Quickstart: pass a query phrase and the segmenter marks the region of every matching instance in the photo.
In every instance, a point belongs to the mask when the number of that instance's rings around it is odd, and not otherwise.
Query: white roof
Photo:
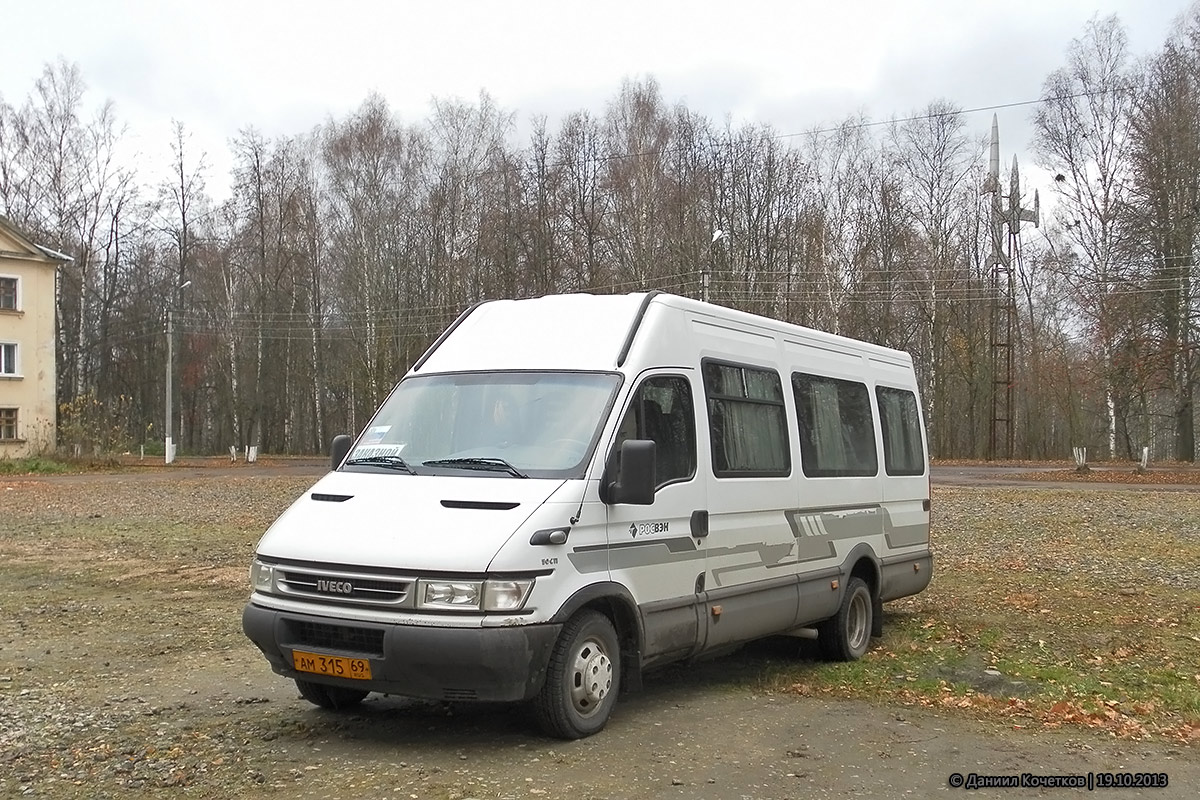
[[[619,369],[617,362],[648,293],[617,295],[566,294],[516,300],[498,300],[479,304],[415,371],[422,374],[467,371],[548,370],[609,371]],[[706,317],[757,330],[773,339],[843,353],[850,352],[892,363],[911,364],[911,356],[905,352],[670,294],[658,293],[651,306],[676,309],[699,319]],[[631,353],[651,345],[652,340],[669,334],[665,328],[652,335],[640,330]],[[686,329],[675,329],[675,335],[686,335]],[[647,308],[647,317],[661,318]]]
[[[567,294],[516,300],[500,300],[483,303],[468,315],[417,371],[423,373],[485,370],[490,371],[531,369],[616,370],[618,355],[624,345],[645,295],[645,293],[620,295]]]

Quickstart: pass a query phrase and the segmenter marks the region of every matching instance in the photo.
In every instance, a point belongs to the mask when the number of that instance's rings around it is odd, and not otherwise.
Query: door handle
[[[709,532],[709,515],[707,510],[694,510],[691,515],[690,521],[691,535],[696,538],[703,538],[708,536]]]

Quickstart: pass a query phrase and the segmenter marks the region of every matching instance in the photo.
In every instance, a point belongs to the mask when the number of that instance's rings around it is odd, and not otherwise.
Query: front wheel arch
[[[644,633],[637,604],[629,590],[620,583],[606,581],[589,585],[579,590],[566,600],[550,622],[565,624],[572,618],[585,610],[593,610],[607,617],[615,628],[619,639],[622,658],[622,688],[627,691],[639,691],[642,687],[641,657]]]

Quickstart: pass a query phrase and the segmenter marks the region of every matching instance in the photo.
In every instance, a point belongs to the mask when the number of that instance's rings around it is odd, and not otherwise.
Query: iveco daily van
[[[901,352],[672,295],[651,292],[619,296],[567,295],[480,303],[463,313],[404,376],[357,439],[336,438],[330,471],[276,520],[257,545],[242,625],[278,674],[293,678],[305,698],[324,708],[346,708],[373,692],[452,701],[531,701],[541,726],[555,737],[580,738],[604,728],[620,689],[637,688],[646,668],[718,651],[760,637],[815,628],[821,649],[832,659],[856,660],[880,631],[882,602],[921,592],[931,579],[929,472],[922,415],[911,357]]]

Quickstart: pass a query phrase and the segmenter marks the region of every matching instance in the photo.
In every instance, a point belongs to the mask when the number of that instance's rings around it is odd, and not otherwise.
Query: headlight
[[[422,580],[419,585],[418,607],[422,609],[439,610],[468,610],[496,612],[521,610],[533,584],[533,580],[490,579],[485,581],[450,581]]]
[[[481,583],[472,581],[421,581],[417,603],[421,608],[458,609],[480,609]]]
[[[255,560],[251,564],[250,577],[252,591],[268,593],[272,592],[274,587],[274,566]]]
[[[522,608],[533,584],[533,580],[504,580],[492,579],[484,582],[484,594],[483,607],[485,611],[514,611]]]

